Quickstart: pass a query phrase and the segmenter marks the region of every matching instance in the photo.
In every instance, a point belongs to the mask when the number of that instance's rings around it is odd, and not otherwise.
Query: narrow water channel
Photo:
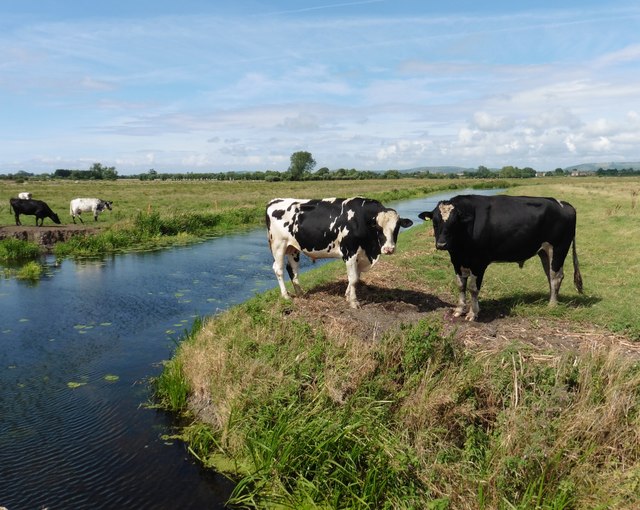
[[[53,258],[47,259],[47,275],[34,285],[13,279],[0,280],[0,505],[12,510],[50,509],[221,509],[233,486],[223,477],[202,471],[180,442],[163,439],[170,430],[172,416],[143,406],[150,398],[148,379],[161,373],[161,361],[170,358],[180,336],[190,328],[196,316],[214,314],[277,285],[263,227],[253,231],[214,239],[199,244],[153,252],[124,254],[99,260],[70,261],[56,265]],[[419,225],[418,213],[461,191],[389,205]],[[312,267],[303,256],[302,271]]]

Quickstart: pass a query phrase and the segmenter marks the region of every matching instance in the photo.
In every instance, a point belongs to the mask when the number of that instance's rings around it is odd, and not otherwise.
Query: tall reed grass
[[[255,224],[263,215],[263,211],[256,209],[239,209],[220,213],[175,213],[164,215],[156,211],[146,212],[138,212],[132,221],[126,221],[92,235],[72,237],[68,242],[56,244],[53,252],[60,258],[71,256],[81,257],[98,255],[136,249],[156,248],[184,241],[187,237],[194,241],[215,234],[220,235]]]
[[[13,238],[8,238],[0,240],[0,262],[11,262],[31,260],[40,257],[41,253],[38,245],[34,243]]]

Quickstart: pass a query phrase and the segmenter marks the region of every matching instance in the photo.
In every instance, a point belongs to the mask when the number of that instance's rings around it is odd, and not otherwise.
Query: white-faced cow
[[[298,278],[300,251],[313,260],[321,258],[342,258],[347,265],[348,284],[345,296],[352,309],[360,307],[356,296],[356,288],[361,272],[367,270],[376,263],[380,255],[394,253],[400,227],[408,228],[413,224],[411,220],[400,218],[396,211],[385,207],[379,201],[358,197],[347,199],[334,198],[301,200],[290,198],[273,199],[266,208],[266,220],[270,248],[274,258],[273,268],[283,297],[289,299],[283,278],[284,258],[287,257],[286,269],[292,281],[296,294],[302,293]]]
[[[56,224],[60,224],[61,222],[57,214],[56,215],[45,202],[38,200],[30,199],[10,198],[10,208],[13,209],[17,226],[22,225],[19,218],[20,214],[36,216],[36,226],[42,226],[43,224],[44,218],[49,218]],[[38,220],[40,220],[40,224],[38,224]]]
[[[112,210],[112,201],[106,201],[96,198],[76,198],[70,201],[70,214],[75,224],[76,215],[80,219],[81,223],[84,223],[81,217],[82,212],[93,212],[94,221],[97,221],[99,213],[105,209]]]
[[[453,315],[460,316],[466,312],[466,319],[472,321],[477,319],[479,312],[478,296],[486,269],[491,262],[518,262],[521,268],[526,260],[538,254],[548,280],[550,291],[550,305],[556,305],[559,289],[564,277],[563,265],[570,248],[573,245],[574,283],[578,292],[582,293],[582,279],[579,269],[575,245],[576,211],[569,203],[552,198],[517,196],[499,196],[461,195],[438,203],[434,210],[420,213],[419,217],[424,220],[432,219],[437,250],[448,250],[455,271],[459,293],[459,300]],[[470,290],[471,306],[467,313],[466,289]]]
[[[30,199],[32,198],[32,194],[29,192],[21,192],[18,194],[18,198],[21,199]]]

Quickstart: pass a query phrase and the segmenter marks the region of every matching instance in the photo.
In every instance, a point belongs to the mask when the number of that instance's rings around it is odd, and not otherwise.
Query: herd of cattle
[[[438,203],[433,210],[420,213],[419,218],[433,223],[436,249],[448,251],[455,273],[460,296],[453,316],[462,316],[471,321],[477,320],[479,312],[478,296],[486,269],[492,262],[515,262],[522,266],[526,260],[538,254],[550,288],[550,305],[555,305],[564,276],[563,265],[568,252],[572,248],[575,288],[582,294],[583,287],[575,245],[576,211],[569,203],[551,198],[498,196],[461,195]],[[394,254],[400,228],[409,228],[413,222],[375,200],[359,197],[350,198],[302,199],[280,198],[270,201],[266,209],[266,222],[270,250],[274,259],[273,267],[283,298],[290,299],[284,280],[285,267],[297,294],[303,293],[298,280],[300,252],[314,260],[321,258],[340,258],[346,263],[348,283],[345,295],[350,307],[359,308],[356,292],[361,273],[371,268],[382,254]],[[30,193],[20,193],[19,197],[9,199],[17,225],[21,225],[19,215],[36,215],[36,226],[42,226],[45,217],[60,225],[60,219],[45,202],[33,199]],[[94,222],[104,209],[112,210],[112,202],[94,198],[77,198],[70,201],[70,214],[74,223],[77,216],[83,224],[81,212],[93,212]],[[470,293],[471,303],[467,304],[466,292]]]
[[[573,246],[574,285],[581,294],[583,287],[575,245],[576,211],[570,204],[553,198],[467,195],[461,195],[448,200],[440,201],[433,210],[419,213],[421,220],[432,220],[437,250],[447,250],[456,275],[459,297],[454,316],[476,321],[479,313],[478,296],[486,269],[491,262],[516,262],[522,267],[525,261],[538,254],[549,283],[551,305],[555,305],[564,275],[563,266],[569,250]],[[289,299],[283,276],[286,268],[296,294],[301,293],[298,275],[300,252],[314,260],[320,258],[341,258],[346,263],[348,279],[345,299],[353,309],[360,306],[356,296],[356,287],[361,273],[374,265],[382,254],[394,254],[399,230],[411,226],[413,222],[375,200],[357,197],[348,199],[331,198],[319,200],[281,198],[273,200],[267,205],[266,216],[269,244],[274,260],[273,267],[283,298]],[[467,306],[466,291],[470,292],[471,304]]]
[[[16,226],[22,225],[19,218],[21,214],[26,215],[34,215],[36,218],[36,226],[42,226],[45,218],[48,218],[56,224],[61,224],[60,218],[49,206],[46,202],[39,200],[33,199],[31,193],[27,192],[20,192],[17,198],[10,198],[10,208],[13,212],[15,217]],[[77,216],[83,224],[84,222],[81,217],[81,212],[93,212],[94,221],[97,221],[98,215],[105,209],[112,210],[112,201],[107,201],[96,198],[76,198],[70,201],[70,214],[75,224]]]

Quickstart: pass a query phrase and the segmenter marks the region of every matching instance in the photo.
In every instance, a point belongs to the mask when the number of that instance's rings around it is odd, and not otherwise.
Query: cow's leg
[[[550,268],[550,263],[551,259],[547,250],[544,245],[538,253],[543,268],[548,281],[549,285],[551,285]]]
[[[464,314],[467,310],[466,294],[467,286],[467,281],[469,274],[469,270],[462,267],[456,270],[456,281],[459,291],[458,304],[454,311],[454,317],[459,317]]]
[[[20,220],[19,219],[19,213],[15,213],[16,226],[20,226],[21,224]]]
[[[550,305],[554,300],[554,305],[557,300],[557,291],[555,302],[554,299],[554,285],[552,284],[551,267],[551,262],[553,254],[553,249],[551,245],[544,242],[538,254],[547,279],[550,291]]]
[[[552,268],[550,272],[550,298],[549,305],[553,306],[557,305],[558,301],[558,297],[561,284],[564,278],[563,268],[561,265],[556,272]]]
[[[470,307],[465,319],[469,321],[473,321],[477,320],[480,310],[478,297],[482,282],[484,273],[486,268],[474,268],[469,271],[468,283],[467,287],[470,293],[471,302]]]
[[[287,261],[286,268],[293,285],[294,289],[296,295],[302,295],[303,291],[299,283],[299,269],[300,251],[290,248],[291,252],[287,251]]]
[[[82,218],[81,216],[81,212],[78,212],[77,215],[78,219],[80,220],[82,224],[84,223]]]
[[[552,253],[550,265],[550,286],[551,292],[549,305],[555,305],[558,301],[558,297],[562,281],[563,281],[564,277],[563,265],[572,243],[570,242],[565,245],[556,246]]]
[[[558,296],[561,284],[564,278],[563,267],[563,262],[569,249],[555,249],[550,243],[543,243],[539,254],[549,285],[550,293],[549,306],[555,306],[558,301]]]
[[[348,279],[348,285],[345,293],[346,299],[351,308],[360,308],[360,305],[357,299],[356,292],[356,286],[359,281],[358,259],[357,255],[354,255],[346,260],[347,273]]]
[[[283,277],[284,273],[284,259],[287,246],[286,242],[281,242],[279,243],[275,243],[271,245],[272,250],[272,254],[274,258],[273,269],[279,285],[282,297],[286,299],[291,299],[286,288]]]

